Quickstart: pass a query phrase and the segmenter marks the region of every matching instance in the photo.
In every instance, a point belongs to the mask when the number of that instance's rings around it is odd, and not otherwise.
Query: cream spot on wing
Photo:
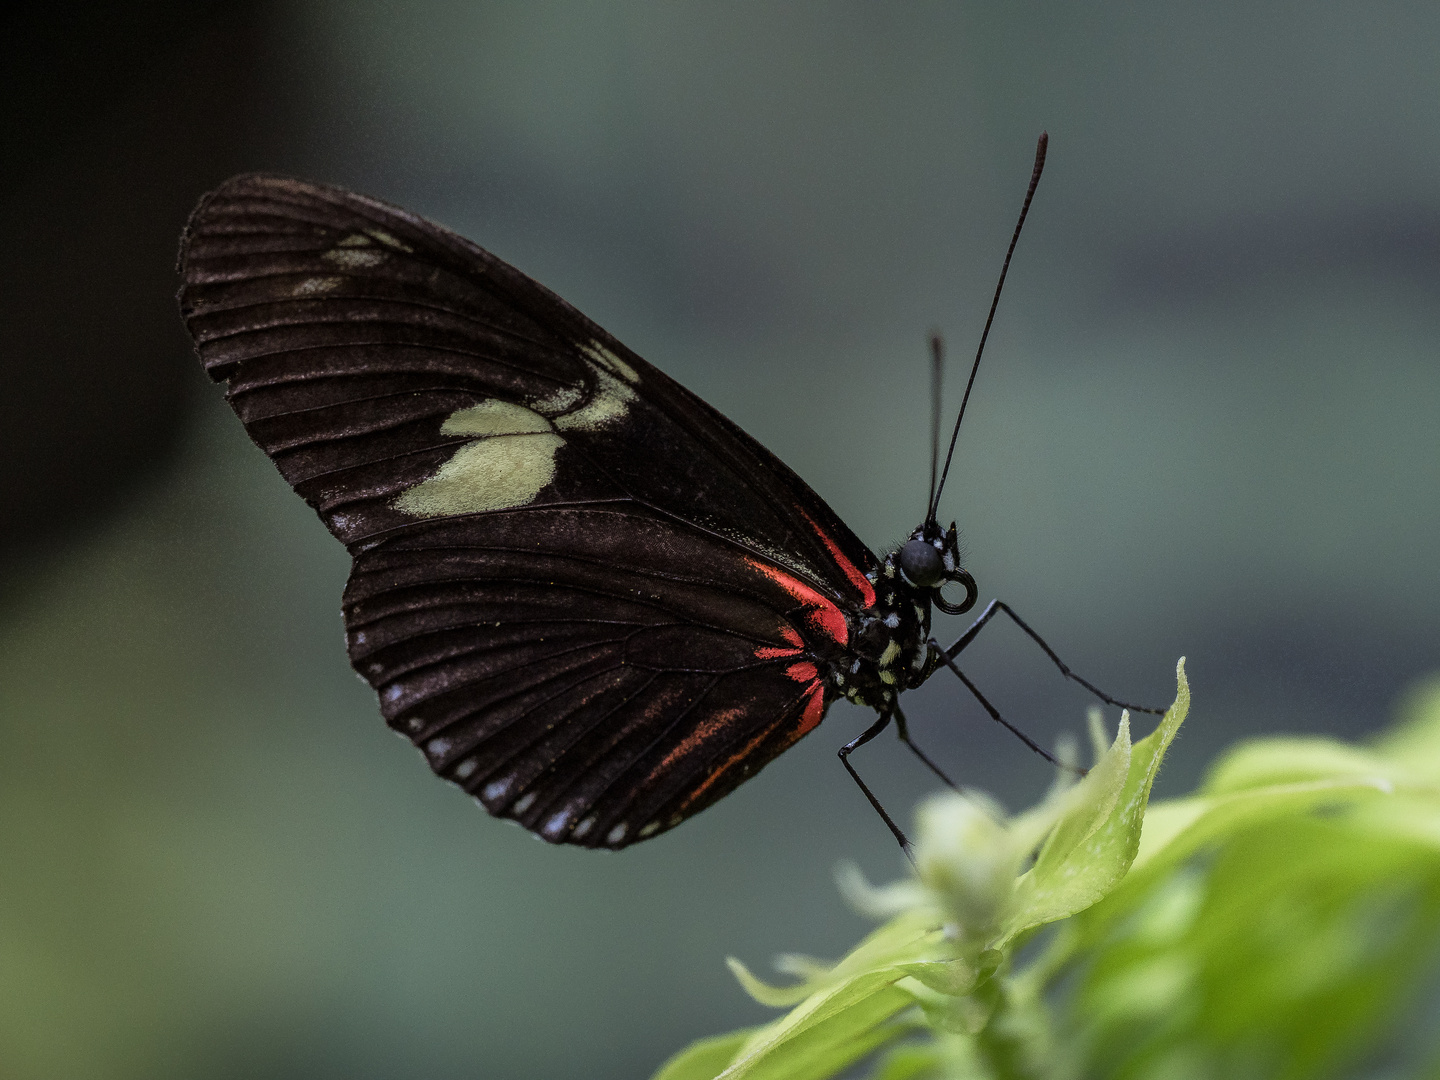
[[[561,385],[552,393],[532,402],[532,407],[549,417],[570,408],[578,402],[583,394],[583,388],[580,384]]]
[[[496,399],[492,399],[451,414],[442,425],[441,432],[448,435],[471,435],[483,437],[498,435],[523,434],[552,432],[554,428],[546,417],[520,404]]]
[[[556,453],[564,442],[557,434],[543,433],[486,438],[463,445],[435,476],[409,489],[392,503],[393,508],[417,517],[436,517],[498,510],[528,505],[554,477]]]
[[[634,390],[605,371],[596,369],[597,386],[594,395],[585,405],[574,411],[553,416],[554,426],[561,430],[575,430],[596,431],[623,418],[628,412],[629,403],[635,399]]]
[[[434,476],[406,490],[391,505],[395,509],[417,517],[435,517],[497,510],[528,505],[555,476],[555,455],[563,443],[549,420],[537,412],[517,403],[494,399],[452,413],[441,427],[443,435],[472,435],[478,438],[461,446]]]
[[[606,835],[606,842],[610,844],[615,844],[624,839],[627,831],[627,824],[622,822],[613,827]]]
[[[584,347],[589,356],[608,370],[619,375],[630,383],[635,384],[639,382],[638,373],[628,364],[599,342],[592,341]]]
[[[430,740],[426,746],[426,752],[433,758],[442,758],[451,749],[452,743],[450,739],[442,737],[437,737]]]
[[[523,814],[532,806],[537,796],[533,792],[525,795],[513,806],[512,812],[516,814]]]
[[[579,839],[586,835],[596,823],[596,816],[592,814],[581,820],[575,827],[572,832],[572,838]]]
[[[297,296],[319,295],[327,292],[340,285],[343,279],[336,277],[310,277],[299,282],[292,290],[292,295]]]
[[[530,407],[494,398],[451,414],[440,428],[443,434],[478,436],[464,445],[431,477],[403,492],[391,505],[395,509],[416,517],[435,517],[500,510],[528,505],[555,476],[557,451],[565,442],[555,431],[596,431],[623,420],[636,396],[632,388],[610,371],[617,371],[629,379],[635,377],[634,369],[597,345],[590,351],[595,384],[591,398],[573,411],[551,411],[554,407],[569,408],[578,400],[579,389],[567,386]],[[346,249],[346,254],[380,255],[384,253]]]
[[[372,242],[370,237],[363,234],[356,233],[352,233],[343,238],[337,243],[337,247],[360,247],[369,246]]]
[[[570,821],[570,812],[567,808],[557,813],[547,820],[541,831],[548,837],[554,838],[564,833]]]
[[[387,247],[408,253],[412,253],[413,249],[385,231],[377,228],[367,229],[368,234]]]
[[[379,265],[388,257],[387,253],[382,251],[352,247],[337,247],[323,253],[323,258],[345,269],[356,269],[369,268]]]
[[[507,777],[487,783],[483,791],[483,797],[485,801],[493,802],[501,799],[508,793],[513,778]]]
[[[640,838],[647,838],[655,833],[660,827],[660,821],[652,821],[641,828],[638,834]]]
[[[457,778],[462,780],[467,779],[473,774],[478,766],[478,762],[474,757],[463,759],[456,767],[455,774]]]

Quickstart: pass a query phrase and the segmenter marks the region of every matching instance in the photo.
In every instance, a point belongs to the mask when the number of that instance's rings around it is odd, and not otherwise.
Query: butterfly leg
[[[892,713],[881,713],[873,725],[839,749],[838,755],[842,763],[867,799],[899,842],[907,857],[911,855],[911,846],[906,836],[893,820],[855,770],[848,760],[849,755],[856,749],[870,741],[884,731],[891,721]]]
[[[894,709],[894,717],[899,739],[943,782],[952,789],[956,789],[956,785],[910,738],[906,718],[897,705]]]
[[[1045,641],[1006,604],[998,599],[990,602],[982,613],[953,645],[941,651],[943,659],[956,673],[960,674],[953,661],[978,635],[981,629],[998,613],[1003,611],[1019,628],[1035,642],[1057,667],[1065,678],[1076,682],[1107,704],[1123,709],[1157,715],[1164,715],[1165,709],[1139,706],[1121,701],[1107,694],[1071,670],[1058,656]],[[987,703],[986,707],[998,721],[997,716]],[[971,686],[972,691],[979,698],[979,692]],[[969,683],[961,674],[961,679]]]
[[[1002,717],[998,711],[985,697],[978,688],[961,670],[951,657],[932,639],[930,644],[938,650],[941,660],[962,682],[979,702],[993,720],[1005,727],[1031,749],[1053,765],[1062,768],[1074,768],[1063,764],[1023,732]],[[1083,774],[1084,770],[1078,770]]]

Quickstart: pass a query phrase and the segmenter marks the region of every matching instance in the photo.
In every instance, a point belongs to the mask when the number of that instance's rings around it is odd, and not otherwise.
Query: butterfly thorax
[[[938,584],[929,583],[923,571],[913,574],[928,583],[918,585],[907,571],[915,571],[917,546],[928,550],[919,551],[922,563],[933,563],[941,582],[960,579],[959,554],[954,526],[946,533],[931,524],[916,529],[907,543],[885,554],[878,567],[867,575],[875,589],[875,604],[851,616],[849,647],[844,658],[831,664],[831,680],[836,692],[854,703],[885,711],[894,705],[898,692],[918,686],[928,678],[939,662],[930,646],[931,608],[935,602],[954,610],[940,598]]]

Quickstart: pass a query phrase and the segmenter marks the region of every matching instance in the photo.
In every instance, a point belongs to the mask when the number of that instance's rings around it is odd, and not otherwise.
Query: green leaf
[[[894,985],[889,973],[873,971],[806,1002],[792,1014],[752,1035],[726,1070],[717,1075],[717,1080],[814,1080],[833,1075],[891,1041],[916,1032],[916,1024],[889,1022],[916,1003],[912,995]]]
[[[1432,783],[1440,783],[1440,678],[1433,677],[1407,694],[1400,707],[1401,723],[1376,743],[1376,750],[1387,759],[1404,763],[1409,770]]]
[[[796,1004],[814,992],[815,988],[809,980],[789,986],[776,986],[766,983],[754,975],[741,961],[734,957],[726,957],[726,964],[740,983],[745,992],[762,1005],[773,1007],[786,1007]]]
[[[909,1045],[898,1047],[888,1053],[880,1067],[873,1075],[873,1080],[928,1080],[939,1075],[944,1062],[944,1057],[939,1048],[933,1045]]]
[[[907,911],[876,930],[838,964],[827,968],[805,958],[783,957],[784,966],[809,976],[793,987],[773,987],[761,981],[736,959],[728,962],[746,990],[763,1003],[786,1004],[800,1002],[790,1013],[770,1024],[748,1032],[710,1077],[723,1075],[728,1080],[746,1077],[755,1080],[800,1080],[829,1076],[892,1040],[915,1030],[915,1025],[891,1020],[917,1003],[914,993],[896,986],[901,980],[918,979],[941,986],[973,982],[973,972],[958,959],[954,945],[943,936],[938,912],[928,905]],[[702,1044],[697,1044],[666,1065],[690,1064],[692,1050],[701,1065],[719,1060],[719,1050],[708,1056]],[[689,1080],[704,1073],[691,1071],[670,1077],[662,1072],[655,1080]]]
[[[1405,782],[1394,765],[1367,751],[1329,739],[1304,737],[1273,737],[1250,740],[1226,755],[1211,769],[1201,788],[1202,795],[1221,795],[1259,788],[1322,781],[1326,782],[1359,780],[1382,788]]]
[[[698,1040],[669,1059],[654,1076],[652,1080],[712,1080],[730,1064],[746,1041],[758,1028],[747,1028],[726,1034]]]
[[[1071,915],[1091,906],[1110,892],[1128,871],[1139,849],[1142,825],[1153,780],[1165,752],[1188,712],[1190,697],[1182,659],[1177,666],[1177,698],[1154,731],[1131,748],[1125,721],[1111,749],[1074,791],[1078,793],[1093,781],[1094,786],[1070,808],[1046,843],[1034,867],[1019,882],[1015,911],[994,947],[1004,947],[1024,931]]]

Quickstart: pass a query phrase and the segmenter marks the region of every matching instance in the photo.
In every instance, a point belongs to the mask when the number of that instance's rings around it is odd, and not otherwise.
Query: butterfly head
[[[948,530],[944,530],[932,519],[915,530],[910,539],[901,546],[896,555],[900,571],[911,585],[926,592],[929,600],[942,611],[951,614],[960,614],[972,609],[978,597],[978,588],[972,576],[961,566],[957,530],[953,521]],[[952,604],[943,597],[941,590],[945,584],[960,584],[965,590],[965,598],[958,604]]]

